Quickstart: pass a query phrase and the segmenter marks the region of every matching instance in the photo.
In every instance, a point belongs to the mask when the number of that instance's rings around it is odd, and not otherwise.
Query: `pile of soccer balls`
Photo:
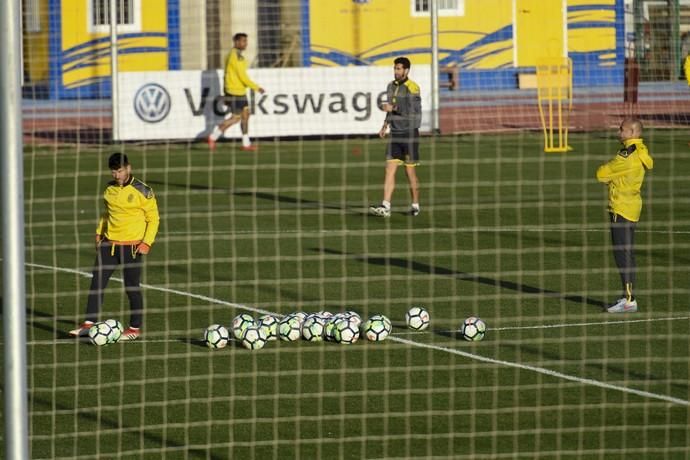
[[[281,318],[271,315],[264,315],[255,320],[250,314],[242,313],[235,317],[229,327],[218,324],[211,325],[204,331],[204,341],[209,348],[224,348],[232,338],[239,342],[246,348],[253,350],[263,348],[269,340],[278,340],[290,342],[300,340],[312,342],[325,341],[334,342],[342,344],[354,344],[363,334],[369,341],[384,341],[392,331],[392,322],[383,315],[375,315],[364,322],[359,314],[353,311],[347,311],[335,314],[325,311],[313,313],[295,312]]]
[[[385,316],[377,313],[364,322],[358,313],[350,310],[334,314],[327,311],[321,311],[314,313],[295,312],[281,318],[271,315],[264,315],[256,319],[248,313],[242,313],[235,317],[229,327],[218,324],[211,325],[204,332],[203,340],[209,348],[218,349],[226,347],[232,338],[248,349],[255,350],[263,348],[269,341],[278,340],[289,342],[300,340],[315,342],[325,341],[348,345],[356,343],[362,335],[369,341],[378,342],[385,340],[392,333],[392,322]],[[430,314],[424,307],[416,306],[409,309],[405,315],[406,324],[411,330],[422,331],[428,328],[430,323]],[[470,317],[463,322],[460,332],[465,340],[476,341],[483,339],[487,326],[480,318]]]

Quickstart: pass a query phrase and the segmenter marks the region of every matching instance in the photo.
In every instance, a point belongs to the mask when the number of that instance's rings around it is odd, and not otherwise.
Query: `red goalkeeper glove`
[[[147,244],[143,242],[142,242],[138,244],[137,249],[137,253],[144,255],[148,254],[150,250],[150,245]]]

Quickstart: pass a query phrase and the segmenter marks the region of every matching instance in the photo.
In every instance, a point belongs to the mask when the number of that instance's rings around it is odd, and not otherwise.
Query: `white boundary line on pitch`
[[[592,322],[549,324],[537,326],[525,326],[507,327],[491,328],[490,331],[522,330],[527,329],[537,329],[560,328],[571,327],[590,326],[629,323],[639,323],[664,321],[685,320],[689,320],[690,316],[683,316],[679,317],[664,317],[639,319],[621,320],[608,321]]]
[[[487,363],[511,367],[531,371],[550,376],[578,383],[636,395],[642,397],[656,399],[679,405],[690,406],[690,401],[640,390],[615,385],[595,380],[573,376],[559,372],[539,367],[505,361],[465,352],[454,349],[431,344],[425,344],[402,338],[389,336],[388,339],[396,342],[453,354]]]
[[[520,326],[498,327],[487,328],[487,332],[501,331],[539,329],[562,328],[587,326],[608,325],[614,324],[633,323],[655,322],[681,320],[690,320],[690,316],[681,316],[677,317],[655,317],[638,319],[622,320],[601,321],[595,322],[565,323],[561,323],[527,326]],[[397,335],[408,335],[423,334],[427,331],[409,331],[400,333]],[[440,330],[436,332],[446,333],[457,332],[457,330]]]
[[[516,368],[526,370],[574,382],[635,395],[642,397],[660,400],[679,405],[690,406],[690,401],[640,390],[615,385],[595,380],[570,375],[544,368],[491,358],[454,349],[431,344],[426,344],[390,335],[388,340],[417,347],[441,351],[461,356],[470,359],[482,362]],[[276,314],[276,313],[248,306],[201,295],[164,287],[142,284],[141,287],[154,290],[175,294],[209,302],[244,309],[258,313],[267,314]],[[76,274],[90,278],[93,275],[78,270],[32,263],[26,263],[27,266],[52,270],[62,272]],[[122,283],[122,279],[113,277],[112,279]],[[642,320],[630,320],[634,321],[644,321]]]

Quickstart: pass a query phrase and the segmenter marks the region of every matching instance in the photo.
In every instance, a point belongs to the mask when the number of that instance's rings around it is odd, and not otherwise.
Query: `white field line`
[[[690,406],[690,401],[654,393],[611,384],[595,380],[578,377],[539,367],[512,362],[500,360],[436,345],[416,342],[411,340],[393,336],[389,336],[388,340],[410,345],[454,354],[482,362],[527,370],[546,375],[570,381],[602,388],[636,395],[642,397],[656,399],[679,405]]]
[[[242,304],[239,304],[205,296],[200,294],[196,294],[184,291],[147,284],[141,284],[142,288],[184,296],[207,302],[246,310],[261,314],[268,314],[281,316],[276,313]],[[67,273],[77,274],[91,279],[93,274],[73,269],[30,263],[26,263],[27,266]],[[122,279],[117,277],[111,277],[111,279],[120,283],[124,283]]]
[[[609,321],[593,322],[571,323],[551,324],[532,326],[501,327],[497,328],[491,328],[490,331],[502,331],[528,329],[542,329],[557,328],[576,327],[587,326],[606,325],[628,323],[639,323],[664,321],[689,320],[690,316],[681,316],[679,317],[654,317],[638,319],[623,320]]]
[[[544,324],[529,326],[519,326],[495,327],[487,328],[487,332],[518,330],[543,329],[558,328],[579,327],[586,326],[609,325],[628,323],[639,323],[684,320],[690,320],[690,316],[679,316],[677,317],[653,317],[636,319],[603,321],[595,322],[565,323]],[[425,331],[404,331],[396,335],[410,335],[423,334],[428,333]],[[457,332],[458,328],[454,330],[439,330],[436,332],[445,333]]]
[[[481,362],[527,370],[545,375],[578,383],[630,394],[646,398],[655,399],[678,405],[690,406],[690,401],[636,389],[610,384],[596,380],[583,378],[562,373],[544,368],[507,361],[500,360],[437,345],[422,343],[391,335],[388,340],[417,347],[450,353]],[[244,305],[225,301],[211,297],[153,285],[141,284],[143,288],[184,296],[208,302],[242,309],[263,314],[274,314],[276,313]],[[78,270],[39,264],[27,263],[27,266],[81,275],[87,277],[91,277],[90,273],[83,272]],[[122,283],[122,279],[113,277],[112,279]],[[65,343],[71,343],[71,341],[61,341]],[[630,320],[639,322],[645,320]],[[50,341],[52,345],[57,341]],[[38,344],[36,341],[29,344]]]

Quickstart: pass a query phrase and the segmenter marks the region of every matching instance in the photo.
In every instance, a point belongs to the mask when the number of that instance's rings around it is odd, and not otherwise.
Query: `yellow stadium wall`
[[[501,88],[517,84],[516,73],[534,66],[539,58],[559,55],[572,57],[574,63],[576,84],[610,84],[622,79],[623,47],[623,0],[463,0],[464,10],[462,16],[439,16],[439,58],[442,66],[456,66],[460,69],[461,87],[463,82],[472,86],[482,78],[488,78]],[[302,1],[303,38],[303,66],[390,65],[396,56],[407,55],[413,63],[424,64],[431,61],[430,16],[413,16],[411,0],[373,0],[358,2],[350,0]]]
[[[33,80],[47,73],[50,96],[57,98],[88,97],[109,97],[111,89],[110,35],[108,26],[98,30],[90,25],[89,0],[41,0],[42,11],[47,11],[47,41],[37,43],[25,56],[32,66],[27,70]],[[141,0],[133,4],[139,7],[135,13],[135,25],[118,25],[118,71],[132,71],[177,70],[180,66],[179,17],[179,0]]]

